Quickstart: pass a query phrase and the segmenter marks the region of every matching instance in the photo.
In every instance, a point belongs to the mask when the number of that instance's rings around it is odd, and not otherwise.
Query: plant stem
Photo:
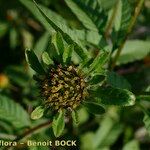
[[[115,56],[114,57],[111,67],[112,71],[115,66],[117,61],[117,59],[118,59],[125,44],[127,39],[133,28],[136,22],[138,15],[139,15],[143,5],[144,1],[145,0],[139,0],[136,7],[135,8],[134,14],[129,25],[128,30],[127,28],[127,33],[123,41],[120,45]]]
[[[46,128],[47,127],[51,125],[49,124],[53,123],[51,121],[47,121],[47,122],[41,124],[30,129],[26,131],[22,134],[18,136],[17,137],[17,138],[13,140],[13,142],[17,142],[26,137],[32,134],[34,134],[32,133],[42,128]],[[4,150],[9,150],[7,149],[11,148],[11,146],[9,147],[4,148]]]

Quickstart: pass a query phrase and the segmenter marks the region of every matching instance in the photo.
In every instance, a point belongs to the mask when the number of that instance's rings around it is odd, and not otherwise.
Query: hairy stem
[[[128,30],[127,28],[127,33],[123,41],[120,45],[115,56],[114,57],[111,67],[112,70],[115,66],[117,61],[117,59],[118,59],[125,44],[127,39],[133,28],[136,22],[138,15],[139,15],[143,5],[144,1],[145,0],[139,0],[136,7],[135,8],[134,14],[129,25]]]

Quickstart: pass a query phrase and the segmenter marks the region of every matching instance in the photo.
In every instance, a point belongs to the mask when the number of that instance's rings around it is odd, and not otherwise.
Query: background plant
[[[26,1],[20,0],[8,6],[5,2],[1,0],[0,3],[3,3],[1,18],[0,40],[1,44],[1,66],[0,85],[1,89],[0,108],[1,115],[0,116],[0,138],[7,140],[18,140],[25,139],[41,140],[54,139],[50,126],[52,117],[48,114],[41,119],[34,121],[30,119],[30,114],[35,108],[41,104],[38,91],[32,76],[35,72],[29,68],[24,58],[24,48],[33,48],[35,53],[40,61],[42,53],[49,48],[51,35],[58,30],[67,44],[72,44],[76,47],[72,57],[74,64],[81,64],[81,58],[83,58],[92,62],[94,58],[99,58],[100,52],[108,50],[111,54],[109,60],[101,71],[102,73],[107,67],[106,77],[103,84],[109,85],[113,88],[126,89],[133,92],[136,96],[136,102],[134,106],[130,107],[121,107],[111,106],[107,107],[105,115],[96,116],[92,115],[85,109],[78,110],[79,118],[79,125],[74,127],[70,127],[70,123],[66,124],[65,130],[61,138],[66,138],[77,139],[80,149],[134,149],[147,149],[149,144],[149,134],[148,136],[150,122],[149,111],[149,53],[150,49],[149,40],[149,23],[148,19],[149,13],[149,1],[123,1],[119,0],[109,1],[85,1],[79,0],[51,1],[42,1],[40,7],[47,16],[47,22],[38,10],[32,1],[28,0]],[[113,101],[113,104],[122,105],[119,101]],[[37,149],[43,149],[43,147],[37,147]],[[82,56],[80,51],[84,51]],[[102,79],[98,75],[98,80]],[[31,146],[27,149],[33,149]],[[111,93],[109,98],[112,99]],[[76,53],[82,57],[80,58]],[[141,14],[139,15],[140,10]]]

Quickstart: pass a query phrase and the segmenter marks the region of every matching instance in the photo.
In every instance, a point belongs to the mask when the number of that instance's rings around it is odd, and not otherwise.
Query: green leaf
[[[47,30],[51,32],[52,33],[54,31],[50,24],[45,20],[34,4],[31,0],[24,0],[26,1],[22,0],[18,0],[35,16],[35,17],[45,28]],[[66,20],[62,17],[53,11],[42,5],[40,5],[47,15],[48,17],[52,18],[57,22],[62,22],[63,24],[67,24]]]
[[[67,64],[69,64],[71,61],[72,54],[74,50],[74,46],[72,45],[68,45],[70,46],[65,47],[63,55],[63,62]]]
[[[81,22],[87,29],[92,30],[98,32],[97,27],[95,25],[86,13],[81,9],[80,10],[80,6],[79,8],[78,5],[72,0],[65,0],[66,4],[69,6],[72,11],[77,17]]]
[[[9,35],[10,40],[9,38],[10,42],[10,46],[12,49],[16,48],[16,47],[18,43],[18,38],[19,36],[17,30],[14,28],[13,27],[10,31],[10,37]]]
[[[105,109],[99,104],[95,102],[84,102],[83,104],[87,109],[90,113],[96,114],[99,115],[97,114],[101,114],[105,113]]]
[[[46,52],[45,51],[42,55],[42,58],[43,62],[47,65],[49,65],[53,64],[53,60],[50,58],[48,53]]]
[[[123,150],[140,150],[139,143],[137,140],[133,140],[125,144],[125,147],[124,145]]]
[[[38,39],[38,40],[35,45],[34,47],[34,51],[40,61],[41,57],[41,56],[44,50],[46,50],[48,46],[50,38],[50,33],[46,32]]]
[[[131,89],[131,85],[129,83],[124,77],[117,74],[117,73],[110,71],[112,72],[108,72],[107,79],[108,85],[109,83],[112,87],[126,89]]]
[[[55,46],[56,50],[57,50],[59,55],[62,56],[64,51],[64,44],[62,36],[59,32],[56,32],[52,37],[52,42]]]
[[[115,31],[119,31],[121,24],[121,20],[122,16],[121,18],[122,14],[122,1],[121,0],[117,1],[117,5],[116,3],[117,7],[115,6],[113,6],[117,8],[116,13],[114,20],[114,27]],[[112,12],[113,14],[113,11]],[[112,14],[111,13],[111,15],[112,15]]]
[[[15,102],[14,101],[14,100],[8,97],[1,95],[0,96],[0,119],[6,120],[6,121],[10,122],[13,126],[17,128],[21,128],[25,127],[30,126],[30,121],[28,113],[22,108],[22,106]]]
[[[143,101],[147,101],[150,102],[150,95],[139,95],[138,97],[137,95],[137,100]]]
[[[128,0],[121,0],[122,4],[121,18],[120,23],[120,28],[118,32],[118,39],[116,41],[118,46],[119,44],[120,46],[120,43],[124,40],[126,33],[127,30],[129,26],[131,20],[132,12],[131,6]]]
[[[100,51],[96,58],[95,58],[93,62],[90,66],[88,72],[88,74],[92,72],[93,71],[97,70],[101,70],[101,69],[108,59],[109,57],[109,53],[106,51]]]
[[[84,150],[95,150],[93,145],[93,141],[94,133],[92,132],[88,132],[84,134],[81,136],[81,149]]]
[[[101,103],[108,105],[112,105],[125,106],[131,106],[135,104],[135,96],[129,91],[125,89],[122,89],[110,87],[98,87],[94,92],[93,90],[93,94],[98,98],[101,99]]]
[[[96,33],[98,29],[99,33],[100,32],[102,31],[104,26],[105,26],[107,20],[107,16],[103,9],[102,8],[100,3],[96,0],[95,1],[91,0],[74,0],[72,1],[78,5],[78,10],[80,7],[80,12],[81,10],[85,13],[84,14],[88,16],[95,25],[97,29],[96,31],[95,29]],[[70,7],[74,13],[77,14],[75,15],[79,17],[78,18],[80,17],[79,21],[80,20],[82,22],[86,19],[82,19],[82,17],[80,16],[81,15],[76,13],[79,12],[74,10],[74,12],[73,9],[76,9],[74,7],[70,5]],[[86,25],[86,22],[83,23]]]
[[[145,113],[143,121],[147,130],[150,136],[150,115],[147,113]]]
[[[108,0],[99,0],[99,3],[102,5],[100,6],[106,10],[110,9],[115,5],[116,5],[117,0],[110,0],[112,1]]]
[[[58,137],[61,135],[65,127],[65,115],[64,111],[60,110],[59,113],[60,114],[56,114],[58,115],[54,117],[52,125],[53,131],[55,136]]]
[[[7,23],[1,22],[0,23],[0,37],[3,37],[7,32],[9,25]]]
[[[30,78],[29,77],[28,72],[23,68],[25,67],[19,66],[8,66],[5,70],[5,72],[9,78],[11,82],[15,84],[20,86],[21,87],[27,87],[29,83],[30,82],[28,82]]]
[[[36,110],[33,110],[32,114],[31,112],[31,119],[35,119],[34,120],[38,119],[42,117],[44,113],[44,108],[41,106],[39,106],[34,109]]]
[[[82,108],[78,110],[78,114],[80,114],[78,116],[79,124],[82,124],[86,122],[89,118],[89,114],[85,108],[83,106]]]
[[[79,121],[78,119],[78,115],[77,111],[75,111],[73,110],[71,114],[72,115],[73,123],[76,125],[78,125]]]
[[[23,39],[23,44],[24,48],[32,48],[33,40],[33,36],[30,32],[25,29],[22,29],[21,32]]]
[[[106,115],[102,121],[101,119],[101,123],[100,126],[97,130],[93,138],[94,149],[100,148],[100,149],[104,147],[111,146],[114,142],[115,144],[115,142],[123,130],[123,125],[120,123],[115,119],[107,115],[107,117]]]
[[[68,34],[70,37],[80,45],[81,45],[81,42],[78,40],[86,40],[91,43],[96,44],[98,44],[100,41],[101,37],[97,32],[89,31],[74,29],[73,31],[72,29],[67,26],[69,26],[64,18],[59,15],[53,11],[48,8],[44,7],[43,5],[39,5],[47,16],[54,22],[55,22],[55,24],[61,28],[61,30]],[[38,10],[34,4],[29,0],[23,1],[25,0],[18,0],[26,7],[27,7],[36,18],[45,28],[47,30],[52,34],[53,34],[54,30],[51,26],[45,19]],[[88,38],[92,36],[93,38]],[[38,55],[39,57],[39,54]]]
[[[29,50],[27,48],[26,53],[26,59],[30,66],[33,70],[40,74],[45,74],[45,72],[38,59],[34,52],[35,51]]]
[[[120,56],[117,61],[117,65],[126,64],[130,62],[133,62],[137,60],[140,60],[147,56],[150,52],[150,43],[149,41],[135,40],[129,40],[131,41],[127,41],[122,51]]]
[[[73,31],[69,30],[71,29],[65,26],[61,23],[60,25],[60,23],[56,23],[55,19],[47,16],[45,12],[39,7],[35,1],[34,2],[35,4],[38,9],[47,22],[53,27],[56,31],[61,33],[65,41],[69,44],[72,44],[76,47],[74,47],[77,54],[84,60],[85,60],[89,57],[88,54],[87,50],[83,48],[83,47],[78,40],[78,39],[73,37],[71,33]]]
[[[104,82],[105,76],[104,75],[98,74],[94,74],[94,77],[93,75],[89,82],[90,84],[91,85],[98,84],[102,82],[103,80]]]

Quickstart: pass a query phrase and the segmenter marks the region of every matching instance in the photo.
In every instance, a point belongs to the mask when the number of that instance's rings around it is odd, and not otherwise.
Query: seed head
[[[45,104],[47,107],[51,107],[53,110],[66,109],[74,109],[78,106],[80,105],[81,101],[83,101],[88,94],[86,86],[86,83],[82,75],[78,73],[78,72],[75,66],[63,67],[60,64],[58,67],[54,67],[48,72],[46,76],[41,82],[40,87],[41,93],[45,100]]]

